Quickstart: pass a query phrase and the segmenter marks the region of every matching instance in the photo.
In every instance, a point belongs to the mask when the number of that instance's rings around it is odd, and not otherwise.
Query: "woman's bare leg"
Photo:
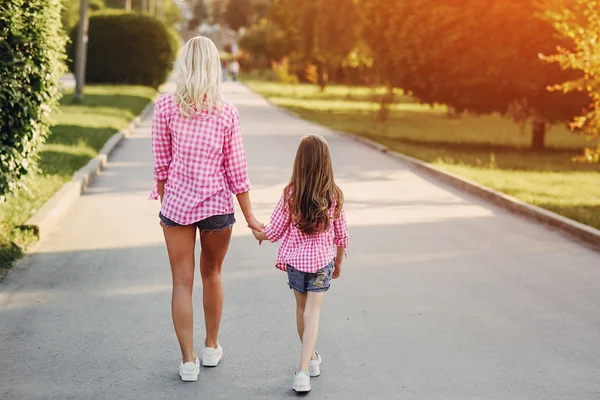
[[[202,232],[200,237],[202,249],[200,260],[200,268],[203,284],[203,301],[206,331],[205,347],[217,348],[217,342],[223,306],[223,292],[221,275],[222,265],[227,252],[231,237],[232,229],[225,229],[220,231],[208,231]]]
[[[193,316],[192,293],[193,288],[195,263],[194,260],[194,249],[196,237],[196,226],[181,226],[167,227],[163,226],[163,231],[168,251],[172,274],[173,287],[172,296],[172,314],[173,322],[182,353],[182,358],[183,362],[193,362],[197,359],[193,346]]]

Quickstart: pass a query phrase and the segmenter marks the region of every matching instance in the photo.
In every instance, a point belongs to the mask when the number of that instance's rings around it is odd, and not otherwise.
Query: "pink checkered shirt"
[[[250,183],[248,178],[245,153],[242,140],[239,115],[234,105],[223,101],[222,110],[206,110],[191,118],[181,117],[178,105],[173,101],[171,93],[160,96],[156,104],[152,127],[152,150],[154,158],[154,177],[156,181],[166,180],[161,212],[164,216],[181,225],[188,225],[215,215],[234,213],[232,195],[250,191]],[[159,199],[159,194],[156,186],[150,195],[150,199]]]
[[[331,222],[327,230],[322,233],[308,236],[303,233],[292,223],[285,195],[283,195],[279,201],[271,217],[270,224],[265,227],[264,232],[271,243],[282,239],[278,254],[276,267],[284,271],[287,271],[287,264],[302,272],[314,273],[331,263],[335,257],[338,246],[346,248],[349,241],[347,223],[343,207],[338,218],[334,220],[335,208],[335,203],[330,210]]]

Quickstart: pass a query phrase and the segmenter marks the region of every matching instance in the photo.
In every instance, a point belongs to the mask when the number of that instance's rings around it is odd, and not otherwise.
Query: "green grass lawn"
[[[377,119],[378,105],[376,101],[383,91],[360,87],[332,86],[321,92],[318,87],[306,84],[290,85],[249,78],[244,81],[254,90],[266,97],[272,102],[298,114],[303,118],[326,126],[336,130],[360,135],[384,144],[394,150],[422,160],[528,202],[600,229],[600,164],[576,164],[571,161],[572,157],[581,154],[581,149],[592,144],[584,138],[569,132],[565,126],[552,126],[546,137],[547,151],[535,152],[529,149],[531,138],[528,127],[522,129],[509,119],[496,115],[450,118],[445,107],[419,104],[401,92],[396,92],[396,103],[392,106],[389,120],[383,123]]]
[[[126,127],[136,115],[140,113],[157,92],[152,88],[136,86],[100,86],[88,85],[85,90],[83,104],[74,104],[72,92],[66,92],[61,101],[59,111],[54,117],[56,124],[52,129],[51,135],[42,150],[39,164],[40,172],[31,175],[26,179],[27,188],[20,191],[4,203],[0,203],[0,268],[10,266],[15,259],[21,256],[23,250],[37,239],[33,233],[19,228],[28,219],[83,166],[92,158],[96,156],[105,143],[113,134]]]

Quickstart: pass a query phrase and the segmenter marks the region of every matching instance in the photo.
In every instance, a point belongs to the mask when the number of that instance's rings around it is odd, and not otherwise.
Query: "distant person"
[[[252,230],[262,231],[262,226],[253,215],[249,193],[250,186],[237,108],[222,98],[219,54],[213,42],[204,37],[195,37],[187,42],[177,63],[175,92],[162,95],[156,103],[152,126],[152,148],[156,186],[149,197],[161,200],[161,209],[158,217],[163,230],[172,273],[172,318],[183,357],[178,372],[183,381],[197,381],[199,373],[199,360],[194,349],[192,292],[194,280],[195,262],[194,252],[198,230],[201,244],[200,269],[203,286],[203,301],[206,335],[202,348],[202,362],[204,366],[217,366],[223,355],[223,350],[218,341],[223,302],[221,269],[231,239],[232,227],[235,222],[232,194],[236,196],[247,223]]]
[[[324,294],[329,289],[331,280],[340,277],[346,247],[348,243],[348,230],[343,206],[344,200],[342,191],[335,183],[329,148],[323,137],[311,135],[302,139],[297,152],[290,181],[284,190],[271,218],[270,224],[265,227],[263,232],[253,230],[254,236],[260,243],[265,240],[273,242],[282,241],[278,254],[276,267],[287,272],[289,286],[293,291],[296,301],[296,318],[298,334],[302,343],[302,350],[299,365],[294,377],[292,389],[298,392],[307,392],[311,390],[310,377],[320,376],[321,356],[315,351],[321,306]]]
[[[234,82],[238,80],[239,73],[240,67],[239,62],[236,60],[234,60],[230,65],[230,69],[232,77],[232,79]]]
[[[228,80],[228,68],[227,61],[223,60],[221,63],[222,79],[224,82]]]

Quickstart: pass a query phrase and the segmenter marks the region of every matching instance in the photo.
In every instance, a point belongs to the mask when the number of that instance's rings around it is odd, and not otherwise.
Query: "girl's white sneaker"
[[[320,375],[320,366],[322,362],[322,359],[320,355],[315,351],[316,356],[316,360],[311,360],[309,364],[309,373],[310,377],[316,377]]]
[[[217,342],[217,349],[203,346],[202,353],[202,362],[203,366],[208,367],[216,367],[222,358],[223,354],[223,350],[221,346]]]
[[[183,381],[196,381],[198,380],[200,361],[196,358],[195,362],[191,362],[181,363],[179,369],[179,375]]]
[[[292,387],[295,392],[308,392],[311,390],[310,379],[309,375],[306,372],[302,371],[298,371],[297,373],[296,371],[294,378],[293,387]]]

